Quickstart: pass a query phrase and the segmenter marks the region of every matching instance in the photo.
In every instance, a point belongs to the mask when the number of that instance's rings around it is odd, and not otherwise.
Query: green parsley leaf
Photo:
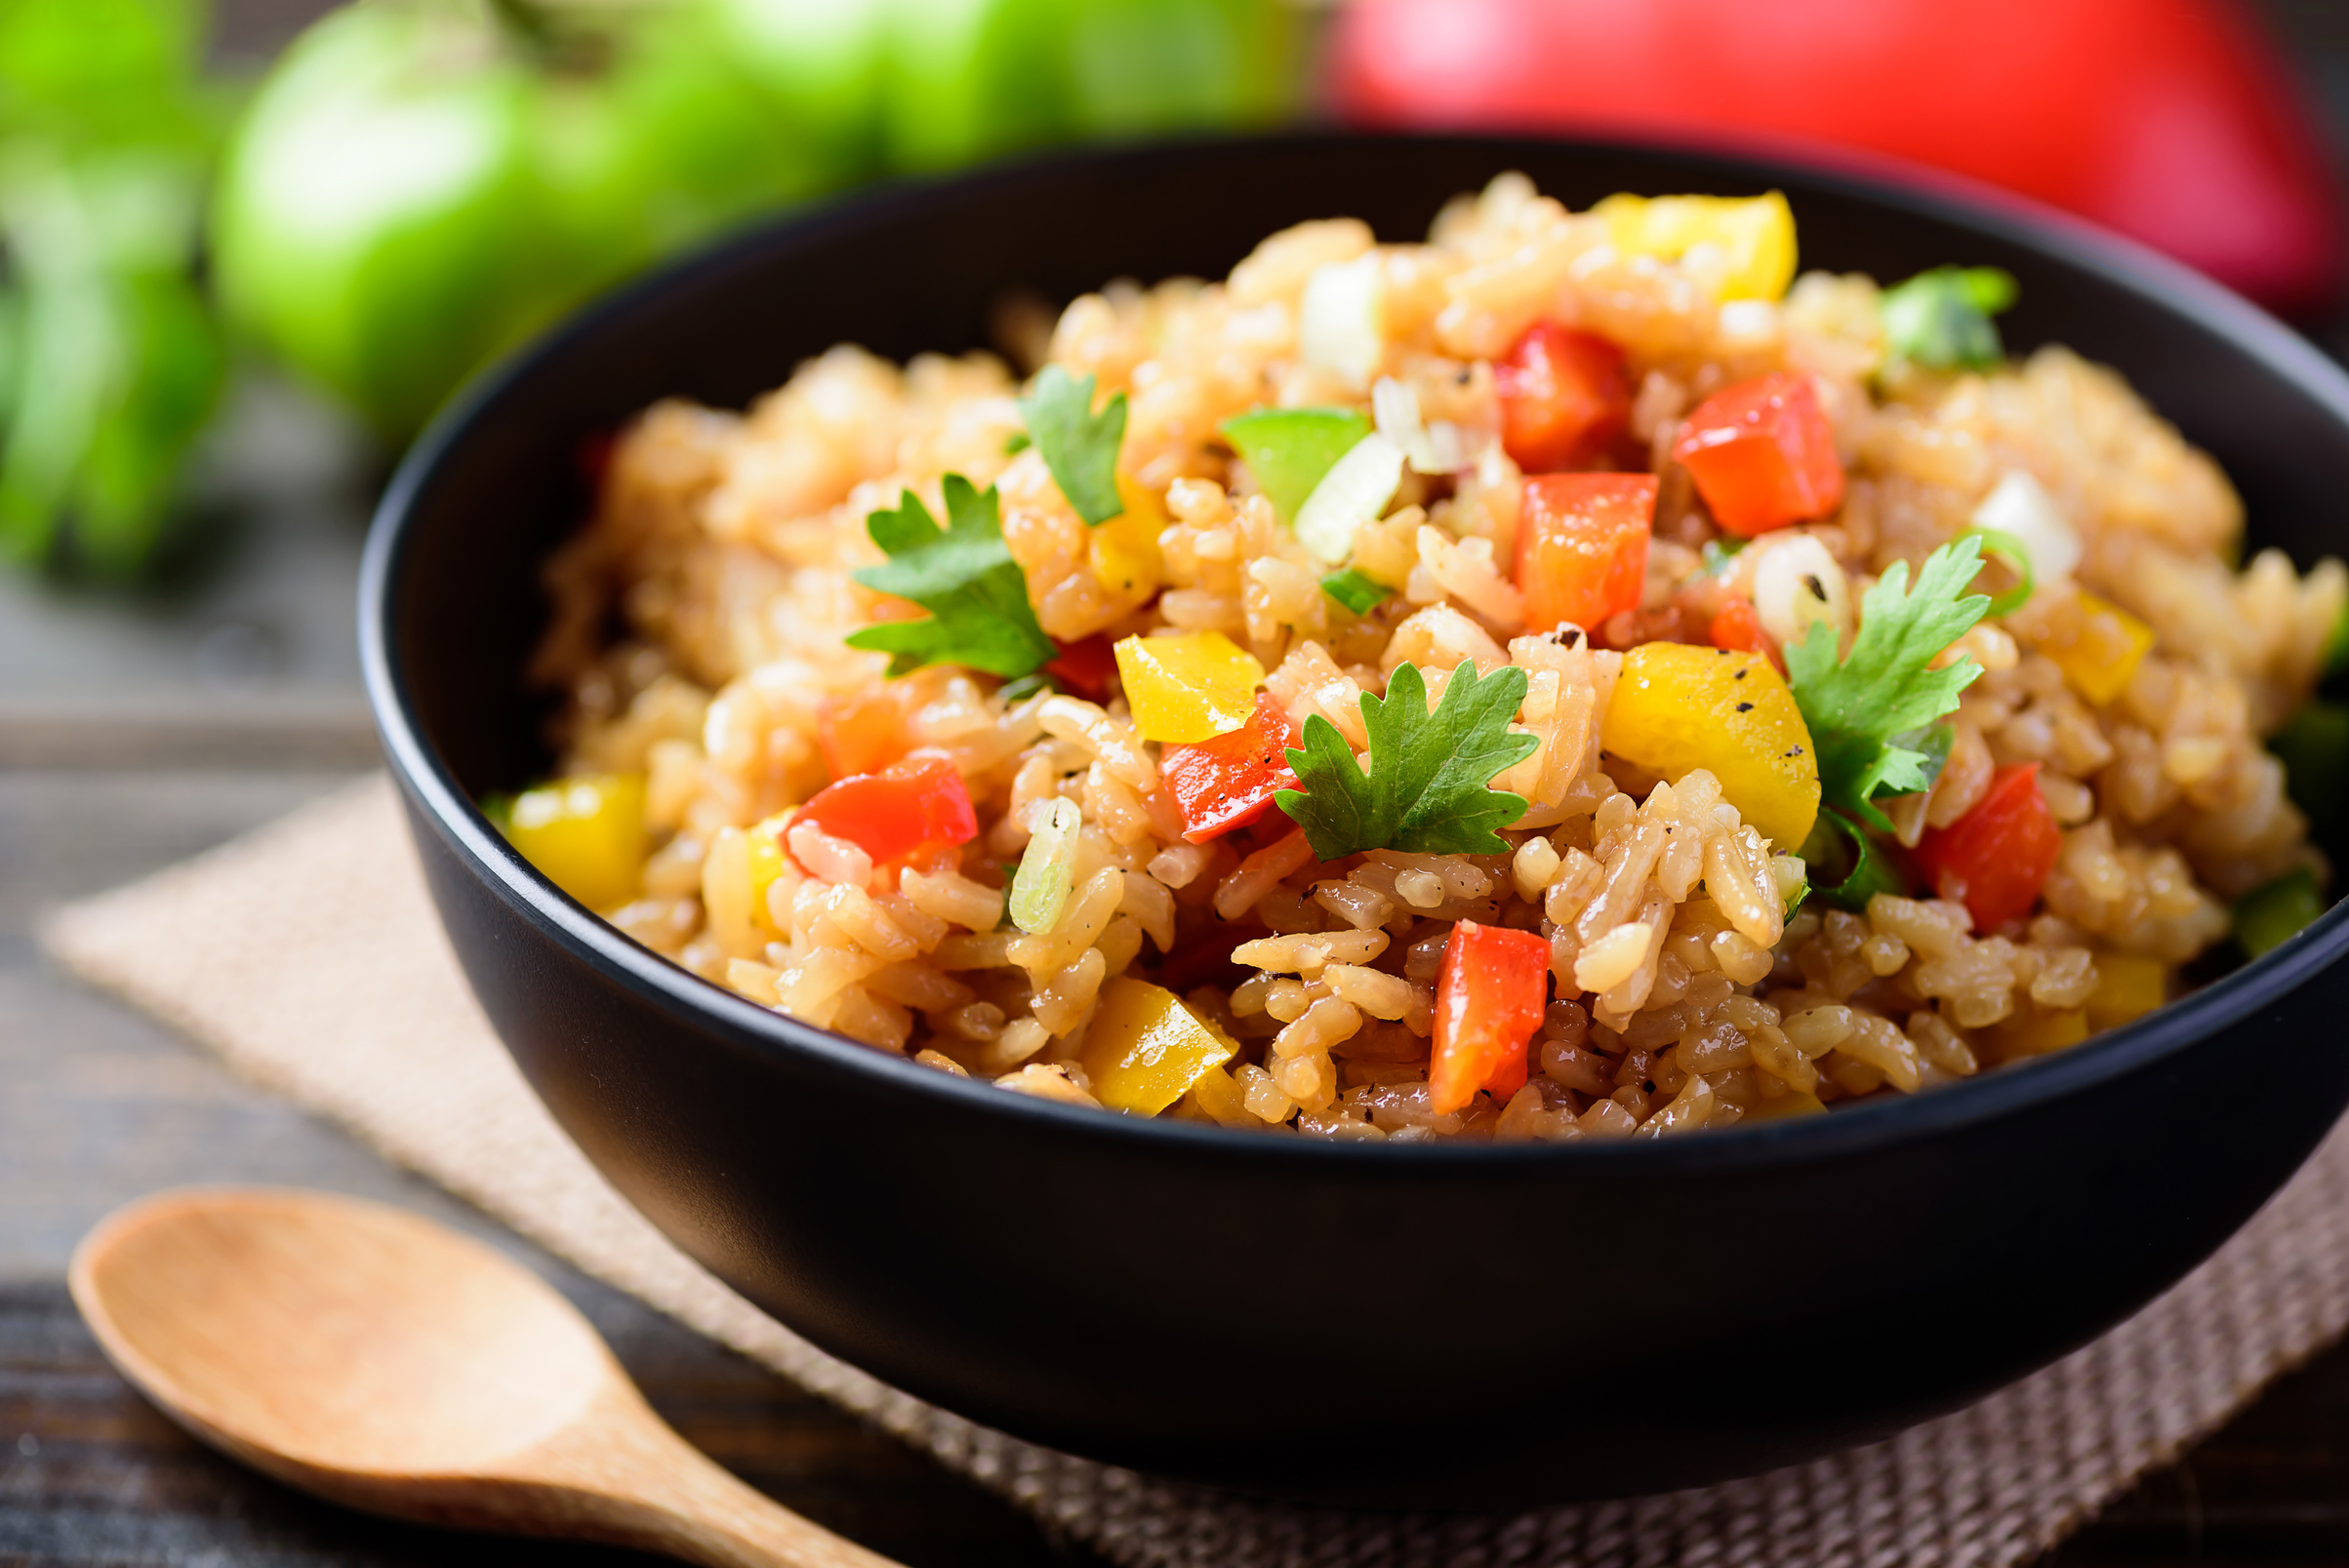
[[[1098,527],[1125,510],[1116,483],[1116,461],[1127,421],[1127,400],[1123,391],[1112,397],[1097,415],[1091,409],[1097,381],[1090,373],[1078,379],[1057,364],[1046,365],[1017,404],[1027,428],[1058,487],[1086,524]]]
[[[904,491],[898,510],[878,510],[868,516],[868,533],[890,558],[885,564],[857,570],[852,577],[863,585],[911,601],[933,612],[928,619],[878,623],[847,636],[848,646],[890,653],[892,677],[931,663],[954,663],[1005,677],[1026,675],[1056,656],[1058,650],[1036,623],[1021,571],[1001,537],[998,495],[992,487],[981,494],[960,474],[948,473],[942,481],[949,525],[943,532],[917,497]]]
[[[1928,369],[1991,368],[2004,361],[2004,346],[1992,317],[2013,305],[2019,291],[2012,275],[1997,267],[1963,268],[1945,265],[1920,274],[1884,292],[1880,301],[1880,314],[1890,354]]]
[[[1954,728],[1945,721],[1922,727],[1892,738],[1891,744],[1914,752],[1924,759],[1917,765],[1924,781],[1918,790],[1929,789],[1945,766],[1954,743]]]
[[[1813,622],[1803,641],[1785,646],[1790,684],[1812,739],[1824,800],[1873,826],[1889,829],[1890,822],[1870,802],[1875,793],[1912,793],[1929,784],[1926,753],[1904,740],[1957,708],[1960,692],[1982,672],[1969,657],[1939,670],[1928,667],[1935,657],[1979,621],[1991,601],[1965,591],[1980,565],[1981,541],[1968,534],[1931,552],[1909,592],[1907,564],[1895,563],[1863,598],[1860,628],[1847,658],[1837,661],[1838,635],[1826,622]]]
[[[1357,570],[1350,569],[1324,575],[1319,582],[1323,592],[1357,616],[1366,615],[1393,596],[1393,590]]]
[[[1012,433],[1005,441],[1002,450],[1005,457],[1012,457],[1029,448],[1033,443],[1031,437],[1024,431]]]
[[[1473,663],[1455,669],[1433,715],[1428,709],[1424,676],[1407,662],[1392,674],[1384,701],[1364,693],[1359,704],[1368,734],[1367,770],[1360,766],[1338,728],[1317,713],[1306,719],[1302,748],[1288,749],[1287,758],[1304,788],[1278,791],[1275,801],[1304,831],[1317,858],[1326,863],[1359,851],[1386,847],[1415,853],[1498,854],[1508,849],[1494,830],[1517,821],[1528,808],[1524,797],[1487,787],[1492,777],[1529,756],[1540,742],[1507,728],[1527,692],[1527,674],[1513,664],[1480,679]]]

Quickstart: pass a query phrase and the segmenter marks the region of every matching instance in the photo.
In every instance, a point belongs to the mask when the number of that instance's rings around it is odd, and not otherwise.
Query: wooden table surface
[[[111,1373],[72,1310],[61,1278],[73,1242],[109,1208],[164,1186],[200,1182],[271,1182],[350,1191],[409,1206],[490,1239],[551,1279],[589,1314],[663,1415],[723,1464],[806,1514],[911,1564],[982,1568],[1082,1560],[1007,1504],[772,1375],[564,1266],[301,1110],[248,1087],[158,1025],[47,968],[32,936],[41,910],[173,863],[328,790],[374,762],[349,632],[357,541],[374,473],[349,433],[300,400],[265,385],[246,388],[205,469],[208,499],[236,523],[217,548],[136,604],[113,604],[0,577],[0,1566],[578,1563],[636,1561],[630,1554],[425,1532],[349,1515],[250,1475],[182,1436]],[[2238,1419],[2113,1506],[2046,1560],[2048,1564],[2349,1563],[2349,1347],[2284,1379]],[[2343,143],[2349,146],[2349,8],[2329,0],[2270,0]],[[318,0],[227,0],[231,52],[255,59],[318,7]]]

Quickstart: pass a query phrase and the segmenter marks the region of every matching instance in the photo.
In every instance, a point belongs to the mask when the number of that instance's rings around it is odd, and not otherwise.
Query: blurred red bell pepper
[[[2343,261],[2341,196],[2288,70],[2238,5],[2222,0],[1350,0],[1327,50],[1327,96],[1343,119],[1361,125],[1626,133],[1855,149],[1939,168],[2058,206],[2154,246],[2278,309],[2318,310],[2337,294]]]
[[[1527,1046],[1542,1019],[1547,1000],[1552,947],[1541,934],[1464,921],[1455,923],[1441,961],[1435,1011],[1433,1051],[1429,1079],[1433,1108],[1439,1114],[1465,1108],[1480,1088],[1504,1103],[1527,1082]]]
[[[1617,613],[1640,608],[1659,484],[1655,476],[1606,473],[1534,475],[1523,482],[1515,577],[1523,599],[1527,629],[1548,632],[1568,622],[1589,631]]]
[[[1949,827],[1927,830],[1914,851],[1914,861],[1940,897],[1964,903],[1979,934],[2030,913],[2061,850],[2061,832],[2037,783],[2038,762],[1997,768],[1984,797]]]
[[[795,820],[812,823],[830,835],[856,843],[879,865],[925,848],[962,844],[978,835],[975,811],[963,780],[950,759],[936,754],[914,754],[877,773],[845,778],[817,793],[800,809]]]
[[[1201,743],[1164,746],[1160,772],[1182,814],[1187,841],[1200,844],[1259,820],[1279,790],[1300,787],[1285,752],[1297,740],[1287,710],[1270,694],[1259,694],[1249,721],[1239,728]]]

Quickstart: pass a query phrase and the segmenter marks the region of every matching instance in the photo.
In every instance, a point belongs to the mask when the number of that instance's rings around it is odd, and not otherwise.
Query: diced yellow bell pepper
[[[1267,674],[1262,664],[1224,634],[1212,631],[1154,637],[1131,636],[1115,644],[1114,654],[1136,728],[1144,740],[1181,744],[1199,743],[1241,727],[1254,711],[1256,691]]]
[[[1117,485],[1126,509],[1117,516],[1088,531],[1089,562],[1104,590],[1119,602],[1137,606],[1147,601],[1159,587],[1163,567],[1156,540],[1168,521],[1158,496],[1121,473]]]
[[[1785,294],[1795,275],[1797,257],[1795,221],[1785,196],[1774,190],[1756,198],[1731,198],[1698,195],[1644,197],[1622,193],[1602,199],[1592,211],[1607,221],[1611,243],[1623,254],[1678,259],[1700,245],[1713,245],[1722,252],[1727,265],[1721,298],[1775,301]]]
[[[1172,990],[1122,976],[1110,982],[1102,990],[1100,1003],[1078,1056],[1098,1100],[1111,1108],[1141,1115],[1155,1115],[1180,1099],[1203,1073],[1220,1066],[1235,1053],[1235,1045],[1197,1017]]]
[[[2052,615],[2048,630],[2038,639],[2038,646],[2059,666],[2071,686],[2089,702],[2100,706],[2109,704],[2125,691],[2137,665],[2156,641],[2152,628],[2126,610],[2082,589],[2077,592],[2078,612]]]
[[[1994,1048],[1996,1060],[2003,1061],[2050,1054],[2073,1046],[2086,1038],[2090,1030],[2087,1013],[2080,1008],[2010,1019],[1986,1031]]]
[[[1745,1121],[1764,1121],[1826,1114],[1827,1106],[1813,1094],[1802,1091],[1791,1091],[1776,1098],[1761,1100],[1743,1113]]]
[[[2095,955],[2099,983],[2086,1004],[2086,1022],[2097,1030],[2116,1027],[2162,1007],[2167,999],[2167,967],[2158,958],[2136,953],[2100,952]]]
[[[752,920],[773,940],[780,939],[781,931],[772,918],[768,906],[768,892],[786,868],[788,852],[783,838],[796,813],[795,807],[767,818],[746,831],[751,897]]]
[[[574,899],[596,910],[609,910],[637,896],[649,848],[645,820],[645,778],[638,773],[563,780],[524,791],[514,798],[505,831],[513,847]]]
[[[1601,744],[1607,751],[1675,783],[1699,768],[1713,773],[1729,803],[1781,852],[1798,851],[1816,819],[1821,793],[1812,741],[1793,695],[1765,655],[1670,643],[1648,643],[1628,652],[1602,725]]]

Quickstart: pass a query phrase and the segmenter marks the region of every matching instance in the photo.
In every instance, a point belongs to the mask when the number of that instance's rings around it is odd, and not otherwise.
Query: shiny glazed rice
[[[2180,969],[2229,938],[2229,902],[2319,861],[2264,740],[2309,696],[2349,587],[2336,561],[2303,574],[2273,550],[2234,570],[2243,507],[2223,473],[2109,372],[2056,346],[1981,370],[1928,371],[1888,356],[1878,283],[1812,271],[1773,298],[1735,298],[1719,247],[1632,254],[1602,214],[1575,214],[1510,175],[1444,210],[1427,244],[1379,246],[1357,221],[1313,221],[1269,237],[1222,282],[1114,283],[1003,347],[1029,370],[1050,362],[1129,399],[1118,471],[1155,537],[1123,554],[1078,517],[1023,433],[1019,380],[996,356],[921,357],[902,369],[842,345],[742,414],[665,402],[630,423],[612,450],[592,522],[548,569],[558,610],[535,674],[567,690],[562,775],[641,778],[646,859],[609,919],[635,940],[753,1001],[948,1072],[1076,1106],[1102,1104],[1086,1046],[1115,979],[1164,985],[1234,1049],[1160,1113],[1259,1132],[1367,1140],[1610,1138],[1684,1132],[1927,1088],[2071,1044],[2176,994]],[[1880,800],[1901,848],[1967,819],[2004,766],[2029,762],[2061,842],[2031,912],[1988,930],[1924,883],[1843,909],[1803,901],[1802,845],[1766,842],[1704,768],[1667,782],[1600,748],[1626,649],[1702,642],[1724,602],[1751,599],[1765,626],[1788,612],[1770,561],[1802,541],[1814,604],[1848,645],[1866,589],[1966,531],[2017,473],[2058,513],[2079,559],[1957,642],[1983,669],[1948,717],[1948,755],[1927,790]],[[1323,864],[1278,809],[1240,830],[1195,843],[1121,691],[1031,690],[947,663],[884,682],[885,657],[844,645],[857,627],[920,613],[850,580],[881,559],[865,522],[910,490],[942,519],[944,473],[999,489],[1001,530],[1042,631],[1060,643],[1217,630],[1255,658],[1293,723],[1317,714],[1361,746],[1361,701],[1409,661],[1436,685],[1461,665],[1526,672],[1517,726],[1540,746],[1495,781],[1530,803],[1494,855],[1365,851]],[[1640,603],[1589,627],[1530,628],[1514,577],[1523,481],[1503,444],[1495,365],[1543,320],[1604,337],[1626,356],[1628,428],[1596,464],[1660,477]],[[1355,537],[1350,566],[1395,591],[1363,616],[1346,609],[1218,427],[1256,407],[1379,409],[1393,385],[1458,447],[1453,471],[1414,472]],[[1807,381],[1847,476],[1840,505],[1734,552],[1671,449],[1689,412],[1716,391],[1776,370]],[[830,784],[825,734],[846,704],[881,702],[905,747],[951,758],[977,811],[975,839],[893,865],[780,818]],[[1428,1079],[1444,947],[1457,920],[1540,935],[1551,976],[1521,1082],[1438,1109]],[[1036,932],[1010,923],[1004,885],[1057,800],[1079,813],[1058,918]],[[1330,342],[1309,296],[1339,268],[1370,290],[1373,336]],[[2116,691],[2083,691],[2076,655],[2117,625],[2151,633]]]

